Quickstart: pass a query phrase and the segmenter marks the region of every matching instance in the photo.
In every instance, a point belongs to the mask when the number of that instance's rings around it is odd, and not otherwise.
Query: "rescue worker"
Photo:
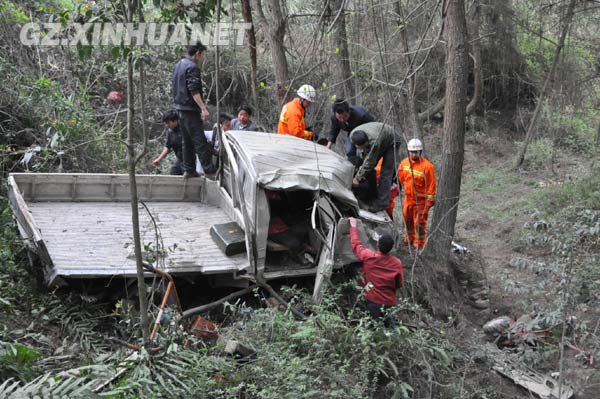
[[[371,203],[361,204],[363,208],[374,213],[388,208],[390,201],[390,195],[393,177],[397,166],[396,156],[400,145],[401,139],[393,127],[379,122],[371,122],[359,126],[350,132],[350,141],[362,152],[364,160],[357,172],[353,181],[353,186],[358,189],[362,182],[366,182],[367,189],[368,193],[366,197]],[[382,159],[380,176],[378,183],[376,175],[375,168],[380,159]]]
[[[231,121],[231,130],[254,131],[258,131],[257,127],[251,119],[252,113],[253,112],[251,107],[243,103],[238,109],[238,113],[236,118]]]
[[[406,226],[404,241],[420,249],[424,248],[426,241],[426,229],[428,216],[430,208],[434,206],[436,198],[436,179],[434,165],[422,155],[423,145],[419,139],[413,138],[408,143],[407,147],[409,155],[400,164],[398,170],[399,183],[403,186],[404,196],[403,214]]]
[[[332,106],[333,115],[331,117],[331,128],[328,137],[327,148],[331,148],[335,144],[340,131],[343,130],[349,133],[358,126],[369,122],[373,122],[374,118],[362,107],[355,105],[351,106],[343,99],[336,99]],[[345,149],[348,160],[359,168],[362,159],[358,156],[356,148],[349,139]]]
[[[403,286],[403,269],[401,261],[394,256],[389,254],[394,245],[393,238],[388,234],[382,234],[377,242],[378,249],[377,253],[364,247],[360,240],[357,227],[357,220],[354,218],[349,218],[350,228],[350,236],[352,249],[358,260],[363,263],[362,269],[363,283],[362,283],[365,288],[365,297],[367,304],[367,309],[373,319],[378,320],[382,318],[383,314],[382,309],[395,305],[397,302],[396,291]],[[388,327],[395,327],[395,323],[392,317],[387,316],[384,321]]]
[[[152,163],[155,167],[159,166],[161,162],[171,151],[175,153],[176,159],[170,169],[170,175],[183,175],[182,135],[178,123],[178,113],[174,110],[168,110],[163,115],[163,121],[167,130],[167,134],[164,141],[164,146],[162,151],[157,158],[152,161]]]
[[[184,177],[199,177],[195,165],[195,155],[197,155],[205,174],[213,174],[217,171],[211,163],[212,156],[211,149],[204,134],[203,121],[207,121],[210,115],[202,96],[202,84],[201,73],[198,65],[201,61],[206,48],[202,43],[198,42],[196,44],[188,47],[186,56],[175,65],[172,78],[172,91],[175,107],[179,114],[179,122],[183,139],[183,159]]]
[[[312,86],[305,84],[300,87],[297,92],[297,97],[293,100],[284,105],[281,111],[278,126],[278,134],[286,134],[291,135],[308,140],[312,140],[313,134],[306,126],[304,117],[306,108],[308,108],[316,98],[316,91]]]

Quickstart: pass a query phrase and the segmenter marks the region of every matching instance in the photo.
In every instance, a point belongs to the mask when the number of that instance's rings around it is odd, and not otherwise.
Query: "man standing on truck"
[[[332,106],[333,115],[331,117],[331,128],[327,140],[327,148],[330,148],[334,145],[341,130],[345,130],[348,134],[354,129],[360,125],[374,121],[374,118],[362,107],[356,105],[350,106],[348,102],[343,99],[336,99]],[[358,168],[363,160],[358,156],[356,146],[348,139],[345,150],[348,160]]]
[[[172,165],[170,169],[170,175],[182,175],[183,172],[182,138],[178,123],[178,113],[174,110],[168,110],[163,115],[163,121],[167,130],[167,134],[164,142],[164,146],[162,151],[157,158],[152,161],[152,163],[155,167],[159,166],[161,161],[167,156],[170,151],[174,152],[176,156],[176,160]]]
[[[362,153],[364,160],[357,172],[353,181],[353,187],[358,188],[362,181],[366,181],[368,192],[366,198],[371,202],[361,205],[367,210],[373,212],[377,212],[388,208],[390,201],[390,193],[394,174],[397,166],[396,155],[400,145],[401,139],[393,127],[379,122],[371,122],[359,126],[350,132],[350,140]],[[378,183],[375,168],[381,158],[382,159],[381,168]]]
[[[404,197],[403,214],[406,226],[404,241],[420,249],[424,248],[426,241],[426,229],[428,216],[430,208],[434,206],[436,198],[436,179],[434,167],[432,163],[422,156],[423,145],[420,139],[414,138],[408,142],[407,147],[409,155],[400,163],[398,170],[398,179],[404,190]]]
[[[397,302],[396,291],[403,286],[403,270],[401,261],[393,255],[389,255],[394,243],[392,237],[386,233],[380,236],[377,245],[379,250],[375,252],[366,248],[360,240],[357,225],[357,220],[354,218],[349,218],[350,228],[350,236],[352,249],[358,260],[363,263],[362,269],[363,283],[367,305],[367,309],[373,319],[378,320],[383,317],[382,309],[395,305]],[[395,327],[395,323],[392,317],[387,316],[384,321],[387,327]]]
[[[198,177],[195,166],[195,155],[197,155],[205,174],[213,174],[217,171],[211,163],[212,154],[204,133],[202,120],[207,121],[210,115],[203,98],[201,73],[198,65],[201,61],[206,48],[199,40],[196,44],[188,47],[186,56],[179,61],[175,66],[172,79],[172,91],[175,107],[179,114],[179,119],[183,140],[183,161],[184,177]]]
[[[304,117],[306,108],[308,108],[316,98],[316,91],[312,86],[305,84],[298,89],[296,98],[284,105],[281,111],[278,126],[278,134],[286,134],[291,135],[308,140],[312,140],[314,134],[306,126]]]

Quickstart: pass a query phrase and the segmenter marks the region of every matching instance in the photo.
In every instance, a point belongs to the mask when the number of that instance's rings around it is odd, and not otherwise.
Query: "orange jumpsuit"
[[[433,164],[422,156],[419,160],[413,161],[408,157],[403,160],[399,165],[398,174],[399,181],[404,189],[404,198],[403,215],[406,223],[405,242],[409,242],[416,248],[423,248],[426,242],[426,229],[429,210],[435,203],[436,195],[436,183],[435,170]]]
[[[305,109],[300,103],[300,98],[296,98],[284,105],[281,111],[278,126],[278,134],[286,134],[291,135],[308,140],[312,140],[313,135],[311,131],[306,130],[306,125],[304,119]]]

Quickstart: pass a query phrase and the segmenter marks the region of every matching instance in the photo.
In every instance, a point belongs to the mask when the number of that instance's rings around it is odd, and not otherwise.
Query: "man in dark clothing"
[[[397,258],[389,254],[394,244],[393,239],[389,234],[383,234],[378,241],[378,251],[374,252],[364,247],[359,237],[356,219],[350,217],[350,238],[353,251],[359,261],[363,263],[362,271],[363,281],[363,285],[365,288],[365,298],[367,302],[367,309],[374,320],[381,319],[383,315],[382,308],[390,307],[397,303],[396,290],[403,286],[403,270],[401,261]],[[387,317],[384,321],[388,327],[392,327],[396,324],[391,317]]]
[[[163,115],[163,121],[167,130],[167,134],[164,143],[164,148],[158,157],[151,162],[155,167],[159,166],[161,161],[167,156],[170,151],[174,152],[176,156],[176,160],[172,165],[170,169],[170,175],[183,175],[182,137],[178,122],[178,113],[174,110],[168,110]]]
[[[366,180],[370,198],[372,202],[362,208],[372,212],[377,212],[388,208],[390,201],[390,195],[393,177],[399,162],[397,158],[400,148],[401,138],[394,128],[388,125],[378,122],[371,122],[359,126],[350,132],[350,140],[357,148],[361,150],[364,160],[357,172],[353,181],[353,186],[356,188],[360,186],[362,181]],[[375,168],[380,159],[382,159],[380,174],[378,183]]]
[[[173,71],[172,84],[173,101],[179,114],[179,123],[181,128],[183,140],[183,159],[184,177],[197,177],[199,173],[195,172],[195,155],[197,155],[205,174],[213,174],[217,171],[211,163],[212,154],[204,133],[203,122],[209,119],[210,115],[202,97],[202,86],[201,73],[198,66],[207,48],[198,41],[195,45],[188,47],[186,56],[177,63]]]
[[[336,141],[341,129],[349,133],[358,126],[369,122],[373,122],[374,118],[362,107],[354,105],[355,106],[349,106],[348,102],[342,99],[336,99],[332,106],[333,114],[331,118],[331,129],[328,136],[327,148],[331,148]],[[360,166],[362,159],[358,156],[356,147],[349,140],[346,145],[346,154],[349,160],[356,166]]]

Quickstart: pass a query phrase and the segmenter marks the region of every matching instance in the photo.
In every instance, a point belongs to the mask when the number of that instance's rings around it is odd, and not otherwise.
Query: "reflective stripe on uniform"
[[[407,171],[414,174],[415,175],[423,177],[425,177],[425,173],[422,172],[417,170],[411,169],[410,166],[405,165],[403,168],[404,171]]]

